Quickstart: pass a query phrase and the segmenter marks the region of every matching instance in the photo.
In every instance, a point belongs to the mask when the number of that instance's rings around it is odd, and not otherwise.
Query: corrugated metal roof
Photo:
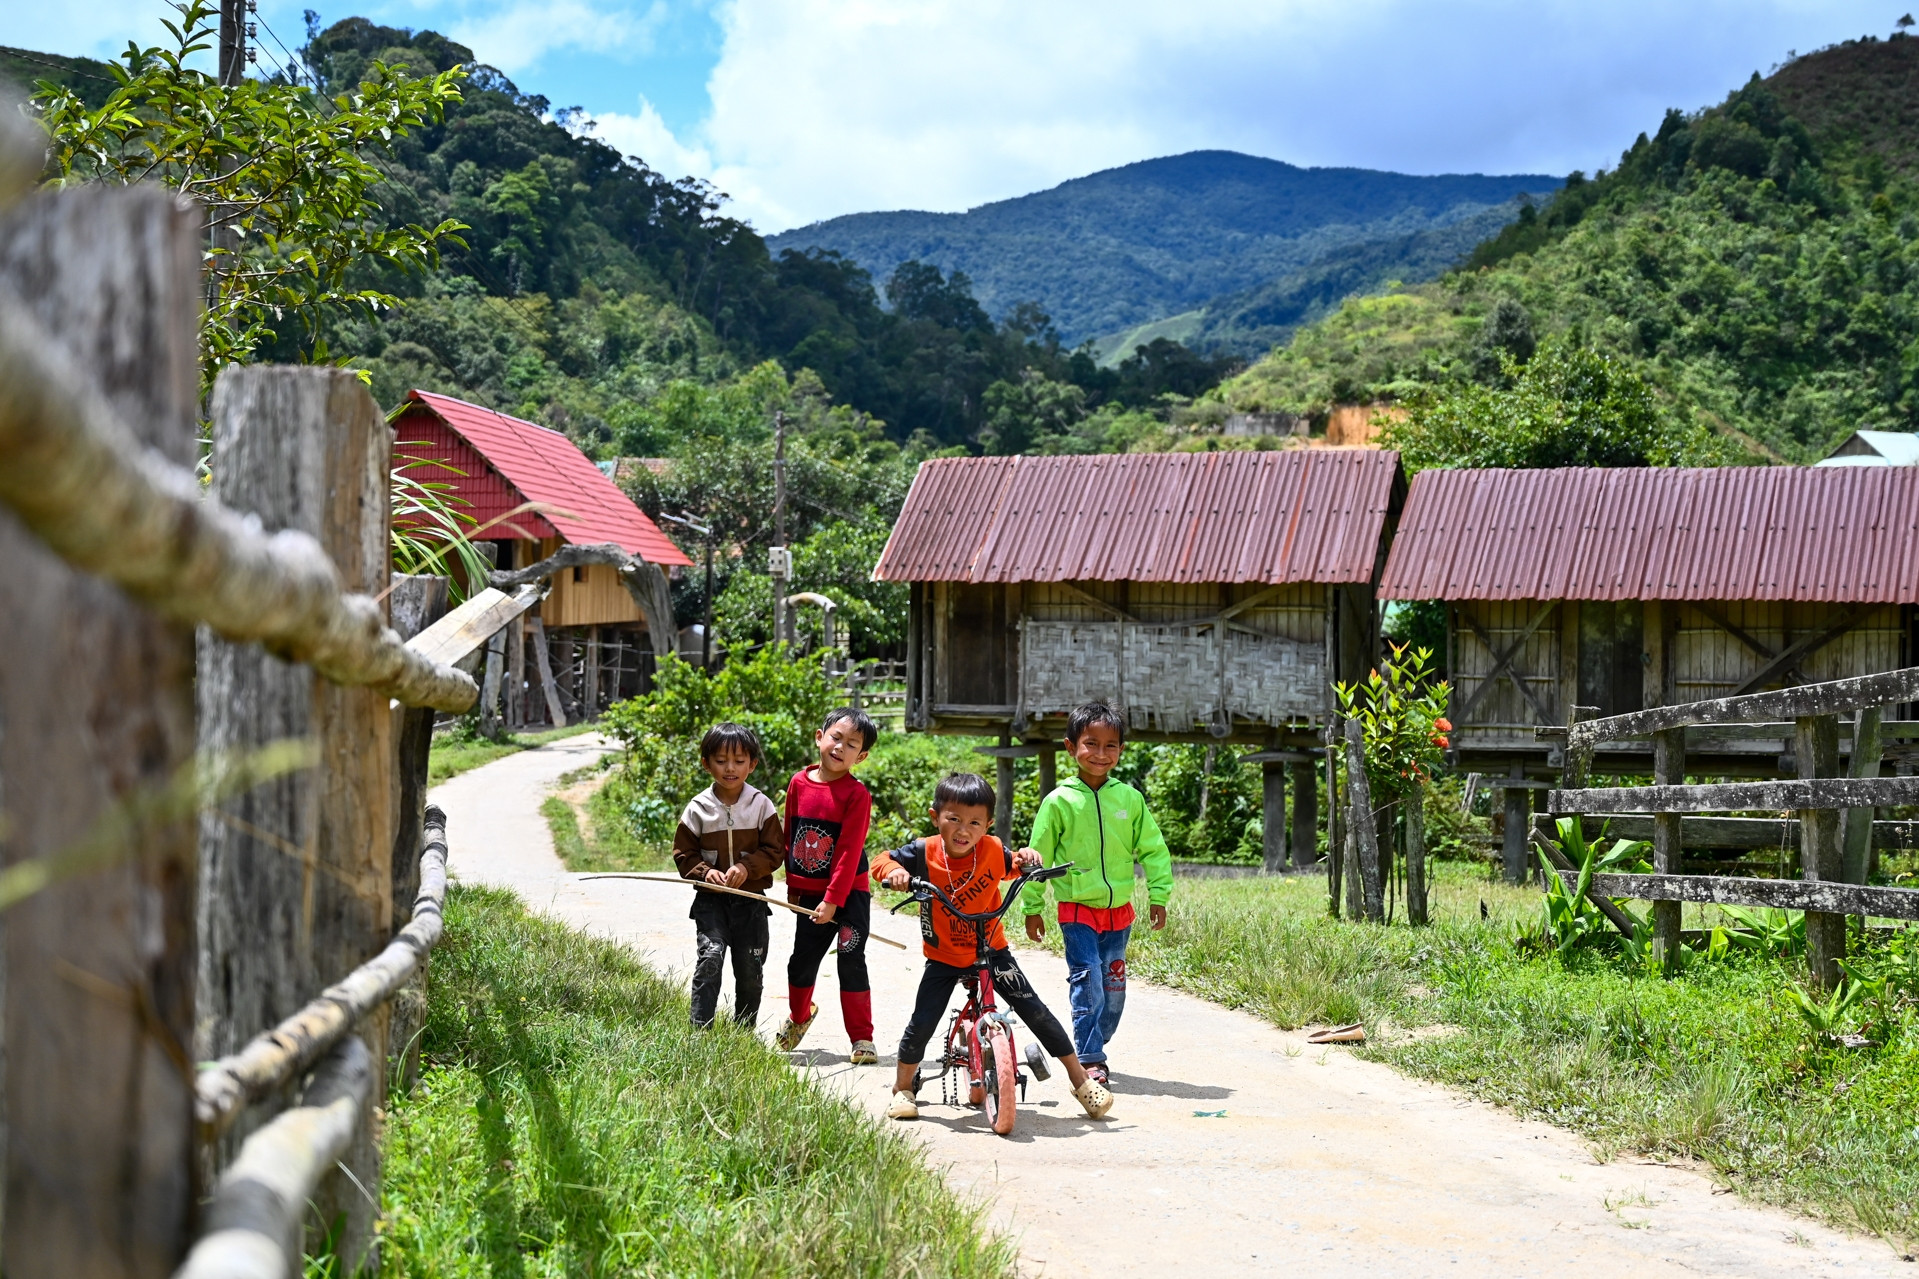
[[[1771,600],[1883,603],[1919,601],[1919,469],[1895,467],[1698,469],[1430,470],[1415,476],[1379,590],[1388,599]]]
[[[1398,471],[1396,454],[1375,450],[1298,450],[1294,451],[936,459],[922,464],[874,576],[880,580],[989,582],[1111,580],[1170,582],[1346,583],[1371,581]]]
[[[408,392],[407,404],[419,404],[477,452],[496,475],[477,474],[454,458],[446,459],[468,475],[438,474],[416,468],[422,478],[451,484],[454,493],[472,505],[467,512],[483,523],[528,500],[550,508],[540,516],[513,517],[517,530],[533,536],[557,535],[572,544],[612,543],[648,562],[668,566],[690,566],[691,560],[562,433],[451,397],[415,390]],[[399,428],[400,441],[433,439],[433,433],[402,422]],[[434,450],[424,446],[399,450],[423,459]]]
[[[1919,465],[1919,434],[1861,429],[1853,432],[1824,459],[1813,465],[1824,467],[1841,466],[1887,465],[1908,466]]]

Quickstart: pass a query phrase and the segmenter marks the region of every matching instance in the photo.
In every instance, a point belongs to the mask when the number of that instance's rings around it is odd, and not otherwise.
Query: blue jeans
[[[1072,1026],[1077,1054],[1083,1065],[1106,1062],[1105,1044],[1114,1035],[1123,1012],[1126,993],[1126,950],[1131,928],[1102,932],[1082,923],[1060,923],[1069,971],[1069,992]]]

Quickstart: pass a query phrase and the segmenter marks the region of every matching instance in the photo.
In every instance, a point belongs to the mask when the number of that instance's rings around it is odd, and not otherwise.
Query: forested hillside
[[[1466,266],[1432,283],[1350,301],[1220,390],[1239,409],[1314,411],[1333,403],[1399,400],[1429,409],[1466,387],[1513,388],[1536,349],[1585,352],[1619,376],[1648,386],[1673,444],[1640,460],[1750,456],[1813,461],[1854,427],[1919,428],[1919,192],[1912,178],[1919,151],[1919,39],[1852,41],[1793,60],[1768,79],[1755,78],[1716,107],[1690,115],[1674,109],[1625,151],[1617,168],[1587,181],[1575,175],[1561,194],[1479,246]],[[1402,430],[1396,438],[1417,455],[1422,445]]]
[[[405,305],[380,315],[333,322],[320,337],[330,355],[368,370],[379,399],[390,404],[413,385],[460,395],[563,428],[595,452],[660,455],[727,422],[763,432],[773,410],[766,376],[750,381],[754,391],[722,391],[762,362],[775,361],[788,377],[809,370],[807,397],[844,406],[895,442],[918,440],[920,449],[977,445],[989,426],[993,386],[1034,376],[1074,387],[1083,408],[1144,406],[1168,390],[1192,395],[1213,386],[1227,367],[1168,347],[1113,370],[1066,349],[1041,310],[1017,306],[996,324],[973,298],[964,276],[909,262],[878,282],[857,264],[831,253],[771,252],[751,227],[727,215],[714,191],[696,180],[671,178],[595,139],[579,113],[525,94],[454,41],[354,19],[308,33],[304,72],[329,96],[352,89],[375,59],[426,74],[466,66],[462,95],[441,120],[396,139],[386,165],[391,181],[379,197],[390,222],[431,225],[450,217],[467,226],[435,271],[381,280]],[[289,326],[273,354],[292,359],[315,350],[311,336]]]
[[[916,260],[967,273],[988,313],[1000,314],[1018,302],[1037,301],[1071,343],[1188,312],[1214,299],[1307,271],[1327,257],[1363,244],[1378,268],[1349,278],[1360,284],[1428,278],[1517,212],[1522,191],[1544,196],[1557,189],[1561,179],[1544,175],[1422,177],[1357,169],[1310,169],[1233,152],[1204,151],[1134,163],[1067,182],[1051,189],[953,214],[907,211],[848,215],[770,237],[772,247],[835,250],[882,277],[903,261]],[[1298,321],[1240,314],[1203,327],[1207,347],[1256,353],[1271,346],[1270,326]],[[1410,236],[1471,224],[1442,261],[1419,257]]]

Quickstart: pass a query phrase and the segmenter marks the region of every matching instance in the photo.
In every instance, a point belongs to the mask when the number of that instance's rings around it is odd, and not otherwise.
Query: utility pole
[[[775,462],[774,544],[769,550],[769,572],[772,580],[773,598],[774,642],[791,642],[791,637],[785,600],[791,571],[791,561],[786,538],[785,508],[786,504],[785,419],[783,411],[775,411],[775,433],[776,439]]]
[[[710,672],[711,644],[711,634],[713,621],[713,542],[711,526],[698,523],[692,517],[690,512],[683,512],[681,516],[663,515],[664,519],[682,526],[703,537],[705,566],[704,601],[701,647],[701,670]]]
[[[252,34],[247,16],[254,4],[250,0],[220,0],[218,48],[218,75],[220,85],[228,87],[237,86],[242,82],[248,61],[248,37]]]

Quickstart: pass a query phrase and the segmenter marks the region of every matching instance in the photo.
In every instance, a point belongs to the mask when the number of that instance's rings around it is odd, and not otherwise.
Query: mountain
[[[1794,59],[1764,79],[1756,75],[1717,106],[1690,114],[1675,109],[1626,148],[1617,167],[1588,180],[1577,173],[1543,209],[1529,209],[1475,249],[1464,267],[1431,282],[1346,301],[1219,390],[1229,407],[1316,414],[1335,403],[1406,399],[1450,383],[1502,381],[1500,351],[1522,358],[1548,340],[1591,348],[1626,366],[1652,387],[1674,421],[1706,426],[1742,450],[1797,461],[1815,460],[1853,428],[1919,429],[1919,73],[1919,38],[1853,40]]]
[[[1070,344],[1199,309],[1212,300],[1308,271],[1331,254],[1375,244],[1381,278],[1416,278],[1414,236],[1464,225],[1461,251],[1516,214],[1519,194],[1550,195],[1562,181],[1547,175],[1449,175],[1425,177],[1350,168],[1308,168],[1228,151],[1199,151],[1107,169],[1044,191],[951,214],[909,211],[846,215],[767,238],[769,250],[818,249],[842,253],[882,281],[902,262],[916,260],[966,274],[986,311],[999,316],[1021,302],[1038,302]],[[1250,332],[1273,324],[1261,314],[1216,325],[1217,346],[1259,347]],[[1406,270],[1392,270],[1393,243],[1409,256]]]

